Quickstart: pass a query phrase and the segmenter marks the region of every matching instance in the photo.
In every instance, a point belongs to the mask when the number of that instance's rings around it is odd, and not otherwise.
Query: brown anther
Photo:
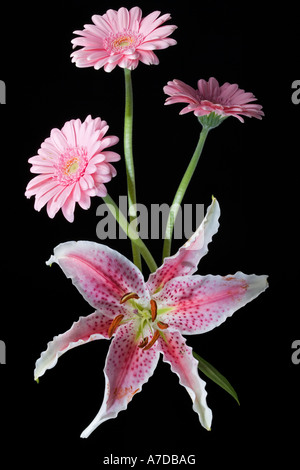
[[[139,297],[136,293],[130,292],[125,294],[121,297],[120,302],[120,304],[122,304],[128,300],[133,299],[139,299]]]
[[[157,340],[159,338],[160,334],[158,330],[156,330],[153,335],[152,339],[151,340],[144,348],[144,350],[147,350],[151,348]]]
[[[143,348],[147,345],[148,341],[148,337],[145,337],[140,343],[138,346],[139,348]]]
[[[122,314],[118,315],[117,315],[113,320],[108,330],[108,337],[111,338],[114,333],[122,320],[124,317],[124,315]]]
[[[169,325],[168,324],[161,321],[158,321],[157,324],[158,327],[163,330],[168,328]]]
[[[151,316],[152,322],[154,322],[156,318],[157,314],[157,305],[156,301],[151,299],[150,301],[151,311]]]

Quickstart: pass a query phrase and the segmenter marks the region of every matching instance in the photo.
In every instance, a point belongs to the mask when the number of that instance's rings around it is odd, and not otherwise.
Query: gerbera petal
[[[76,147],[77,147],[78,143],[77,144],[77,139],[74,123],[75,125],[75,120],[73,119],[74,120],[67,121],[64,125],[61,132],[63,133],[67,141],[69,146]]]
[[[166,101],[166,104],[169,104],[177,102],[184,102],[193,103],[198,102],[197,90],[179,80],[175,79],[173,81],[169,81],[163,89],[165,94],[171,95]]]
[[[80,317],[78,321],[74,323],[70,329],[64,333],[57,336],[50,342],[48,344],[47,350],[44,351],[36,362],[34,374],[35,381],[44,374],[46,370],[54,367],[61,355],[73,348],[97,339],[108,339],[108,330],[112,320],[98,311],[97,311],[86,317]]]
[[[51,201],[51,205],[53,205],[57,206],[57,210],[59,210],[65,203],[68,198],[72,192],[73,189],[71,184],[68,186],[62,187],[61,191],[56,194],[52,199]]]
[[[142,45],[140,48],[144,50],[152,50],[165,49],[169,47],[171,45],[175,45],[176,43],[176,41],[168,38],[164,39],[157,39],[145,42]]]
[[[179,277],[168,282],[160,293],[156,294],[155,299],[159,307],[171,307],[168,311],[160,316],[160,320],[167,323],[170,329],[174,329],[179,331],[183,334],[199,334],[209,331],[223,323],[228,317],[232,316],[234,312],[254,299],[268,287],[267,280],[267,276],[246,275],[238,271],[235,275],[229,275],[225,277],[209,275],[205,276],[200,276],[196,275],[192,276]]]
[[[151,33],[146,36],[145,41],[151,41],[158,39],[165,38],[174,32],[175,29],[177,29],[177,26],[173,25],[167,25],[157,28]]]
[[[90,49],[98,49],[100,52],[101,39],[97,37],[97,38],[92,36],[90,37],[85,37],[79,36],[79,37],[72,39],[71,42],[73,45],[73,47],[78,46],[82,46],[87,47]]]
[[[66,139],[61,130],[54,128],[56,129],[52,129],[50,136],[51,136],[51,139],[54,144],[59,151],[60,152],[64,152],[67,146],[68,148],[68,143]]]
[[[49,175],[53,174],[53,167],[50,162],[50,164],[47,165],[43,164],[33,164],[33,165],[30,170],[31,173],[40,174],[44,173]]]
[[[147,282],[147,286],[150,292],[154,293],[162,288],[169,280],[178,276],[189,275],[193,274],[197,269],[200,260],[208,251],[208,245],[211,241],[213,236],[217,231],[219,226],[218,220],[220,215],[220,208],[217,201],[214,197],[212,203],[207,209],[207,213],[200,226],[192,236],[179,250],[175,255],[165,258],[163,265],[158,268],[156,272],[151,274]]]
[[[27,185],[25,195],[28,198],[32,197],[31,196],[36,194],[39,190],[41,188],[46,184],[48,184],[52,180],[51,176],[43,174],[42,174],[33,178]]]
[[[116,333],[109,350],[104,371],[106,383],[103,403],[98,413],[92,422],[82,433],[81,437],[86,438],[101,424],[107,420],[115,418],[121,410],[125,410],[135,394],[141,391],[142,387],[149,379],[152,375],[157,365],[159,357],[156,347],[146,350],[139,348],[138,344],[140,340],[137,336],[136,328],[133,327],[134,320],[119,326]]]
[[[112,135],[104,137],[101,141],[101,150],[102,150],[107,147],[114,145],[115,145],[119,142],[119,138],[116,136],[110,136]]]
[[[144,18],[141,23],[140,32],[141,33],[146,36],[146,38],[156,29],[162,24],[170,19],[171,19],[171,15],[167,13],[161,16],[158,15],[160,15],[160,11],[155,11]]]
[[[152,50],[140,50],[139,48],[139,53],[140,55],[139,60],[143,63],[147,65],[156,65],[159,63],[159,59],[158,58]]]
[[[79,182],[78,181],[74,184],[73,195],[74,201],[78,202],[79,200],[80,202],[81,195],[81,191]]]
[[[108,54],[106,50],[102,50],[98,48],[96,49],[98,50],[94,50],[90,52],[87,56],[87,59],[90,61],[95,61],[99,60],[103,58],[108,58]]]
[[[119,161],[121,157],[120,156],[118,153],[111,151],[102,151],[101,154],[102,155],[105,157],[105,161],[108,162],[114,162]]]
[[[141,20],[142,16],[142,10],[138,7],[134,7],[130,9],[130,20],[129,29],[134,31],[137,30],[138,30],[138,26]]]
[[[74,190],[73,186],[72,189],[72,190],[62,206],[62,212],[65,218],[71,223],[74,221],[74,213],[76,202],[73,196]]]
[[[91,204],[90,196],[83,192],[81,198],[78,202],[81,208],[85,209],[85,210],[89,209],[89,208]]]
[[[123,56],[123,54],[119,53],[121,54],[117,54],[111,55],[108,59],[108,63],[111,64],[117,62],[121,60]]]
[[[39,149],[38,153],[39,154],[35,156],[30,158],[28,161],[30,163],[35,166],[35,165],[44,166],[52,169],[50,170],[53,171],[53,160],[48,158],[47,159],[47,154],[43,149]]]
[[[102,35],[103,35],[101,31],[97,26],[90,24],[85,24],[84,27],[86,31],[85,34],[85,36],[89,37],[91,35],[94,37],[99,38],[99,41],[101,41]]]
[[[130,16],[129,12],[125,7],[121,7],[118,11],[117,15],[118,17],[119,26],[124,30],[127,30],[129,26]]]
[[[43,206],[53,197],[55,196],[58,191],[59,186],[56,181],[50,181],[46,184],[45,182],[45,186],[38,191],[36,197],[34,206],[35,210],[40,211]]]
[[[112,28],[112,30],[114,30],[118,29],[118,20],[117,16],[118,12],[117,11],[113,9],[109,9],[103,16],[110,24]]]
[[[75,52],[71,54],[72,60],[72,62],[76,64],[76,67],[81,68],[89,67],[93,65],[93,62],[88,60],[87,56],[86,58],[86,53],[84,57],[79,57],[81,56],[77,53],[81,51],[75,51]]]
[[[100,15],[93,15],[92,18],[92,20],[95,24],[101,31],[103,33],[106,35],[109,35],[112,31],[110,24]],[[79,34],[81,32],[75,31],[74,32],[75,34]]]
[[[62,206],[67,198],[70,190],[71,192],[73,188],[65,187],[67,188],[62,188],[60,192],[57,191],[55,195],[48,201],[47,206],[47,213],[50,218],[53,218]]]
[[[93,177],[89,174],[86,173],[81,179],[83,183],[83,188],[87,189],[92,189],[94,186],[94,182]]]
[[[141,303],[149,301],[149,295],[146,291],[143,275],[135,265],[125,257],[116,251],[104,245],[93,242],[85,241],[80,241],[76,242],[68,242],[58,245],[54,250],[54,254],[47,263],[51,265],[53,262],[57,262],[67,277],[72,279],[73,283],[86,300],[94,307],[98,309],[105,307],[110,310],[112,316],[115,315],[115,310],[120,304],[120,299],[125,293],[132,292],[136,293],[139,297]]]
[[[105,197],[107,194],[107,190],[105,186],[106,185],[99,183],[101,184],[97,184],[96,193],[97,196],[101,197]]]
[[[140,28],[139,32],[144,35],[148,34],[152,31],[151,27],[152,28],[154,22],[159,16],[161,12],[159,11],[154,11],[141,20]],[[153,30],[155,27],[154,25]]]
[[[94,66],[95,70],[99,70],[102,67],[108,65],[108,56],[103,58],[102,58],[98,60],[97,61]],[[91,65],[90,63],[89,65]]]
[[[207,393],[205,389],[205,382],[199,377],[198,370],[198,362],[193,356],[191,348],[186,345],[186,341],[179,332],[172,332],[168,330],[164,330],[165,341],[160,339],[156,348],[163,353],[163,360],[170,364],[172,372],[177,373],[181,385],[185,387],[191,398],[193,403],[193,410],[198,414],[201,425],[207,429],[210,430],[212,418],[212,413],[206,402]]]

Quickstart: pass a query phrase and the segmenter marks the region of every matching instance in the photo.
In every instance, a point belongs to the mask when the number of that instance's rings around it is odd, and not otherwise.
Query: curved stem
[[[163,250],[163,258],[170,256],[171,250],[171,246],[173,230],[176,217],[183,198],[189,184],[193,175],[202,152],[204,144],[206,140],[210,128],[203,125],[200,135],[198,143],[193,155],[182,179],[174,198],[169,214],[166,227],[164,243]]]
[[[135,176],[132,146],[133,113],[133,96],[131,76],[131,71],[128,69],[124,69],[125,85],[125,106],[124,129],[124,153],[126,169],[127,179],[128,203],[130,222],[132,224],[136,227],[135,220],[137,218],[136,205],[136,195]],[[142,271],[141,258],[139,250],[136,244],[132,242],[133,263]]]
[[[128,221],[117,205],[109,195],[102,198],[106,204],[108,208],[119,224],[124,231],[131,240],[133,246],[137,249],[138,253],[142,255],[145,261],[149,268],[150,272],[156,271],[157,267],[156,263],[154,259],[148,249],[144,243],[140,238],[135,229],[132,225],[132,223],[128,223]]]

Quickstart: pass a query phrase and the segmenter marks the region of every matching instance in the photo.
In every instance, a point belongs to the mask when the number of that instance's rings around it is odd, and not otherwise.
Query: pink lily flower
[[[147,283],[137,267],[121,254],[104,245],[88,241],[68,242],[58,245],[47,264],[57,263],[83,296],[95,309],[94,313],[80,319],[66,332],[55,337],[36,362],[35,379],[41,377],[47,369],[54,367],[59,357],[70,349],[97,339],[109,339],[113,337],[106,360],[104,371],[106,383],[103,403],[97,415],[80,437],[86,437],[105,421],[116,417],[121,410],[125,410],[135,394],[141,391],[142,387],[152,375],[156,367],[161,353],[164,361],[170,364],[172,371],[177,374],[181,385],[185,387],[192,400],[194,411],[198,414],[200,422],[207,430],[211,427],[212,413],[206,402],[205,382],[198,375],[197,361],[182,335],[199,334],[209,331],[218,326],[237,310],[255,298],[267,288],[267,276],[246,275],[240,272],[229,276],[195,275],[200,260],[208,251],[208,245],[219,226],[220,207],[214,198],[202,223],[190,239],[172,256],[165,259],[163,265],[150,275]]]

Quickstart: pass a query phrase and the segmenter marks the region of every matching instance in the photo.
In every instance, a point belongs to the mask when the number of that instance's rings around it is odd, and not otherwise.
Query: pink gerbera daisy
[[[244,121],[241,115],[261,119],[264,115],[261,105],[250,103],[257,100],[251,92],[246,92],[239,88],[237,84],[231,84],[227,82],[220,87],[218,81],[212,77],[207,81],[201,78],[197,84],[199,88],[195,89],[179,80],[170,81],[164,88],[164,92],[170,97],[166,99],[165,105],[182,102],[189,104],[181,110],[180,114],[184,114],[192,111],[197,117],[207,115],[213,112],[222,117],[234,116],[244,123]]]
[[[110,181],[112,177],[116,175],[116,169],[109,163],[120,160],[120,155],[112,151],[104,150],[120,140],[115,136],[108,136],[104,137],[109,127],[106,122],[99,118],[93,119],[89,115],[83,123],[78,119],[66,122],[61,130],[53,129],[49,137],[42,143],[37,155],[28,160],[32,164],[31,172],[39,174],[31,180],[27,186],[25,196],[29,198],[35,194],[36,199],[34,207],[38,212],[46,203],[48,216],[52,219],[61,208],[66,219],[71,223],[74,219],[74,212],[76,201],[84,209],[90,208],[90,196],[106,196],[107,192],[104,184]]]
[[[161,11],[155,11],[142,19],[142,11],[139,7],[135,7],[129,10],[123,7],[117,11],[110,9],[103,15],[94,15],[92,18],[93,24],[84,25],[84,30],[74,31],[74,34],[80,35],[71,41],[74,47],[79,46],[84,46],[71,54],[72,60],[79,67],[93,67],[98,70],[103,67],[106,72],[110,72],[118,65],[122,68],[126,68],[131,70],[135,69],[140,61],[148,65],[160,63],[157,57],[152,51],[158,49],[163,49],[176,44],[175,40],[167,37],[178,27],[172,25],[160,26],[165,22],[171,18],[170,14],[166,14],[159,16]]]

